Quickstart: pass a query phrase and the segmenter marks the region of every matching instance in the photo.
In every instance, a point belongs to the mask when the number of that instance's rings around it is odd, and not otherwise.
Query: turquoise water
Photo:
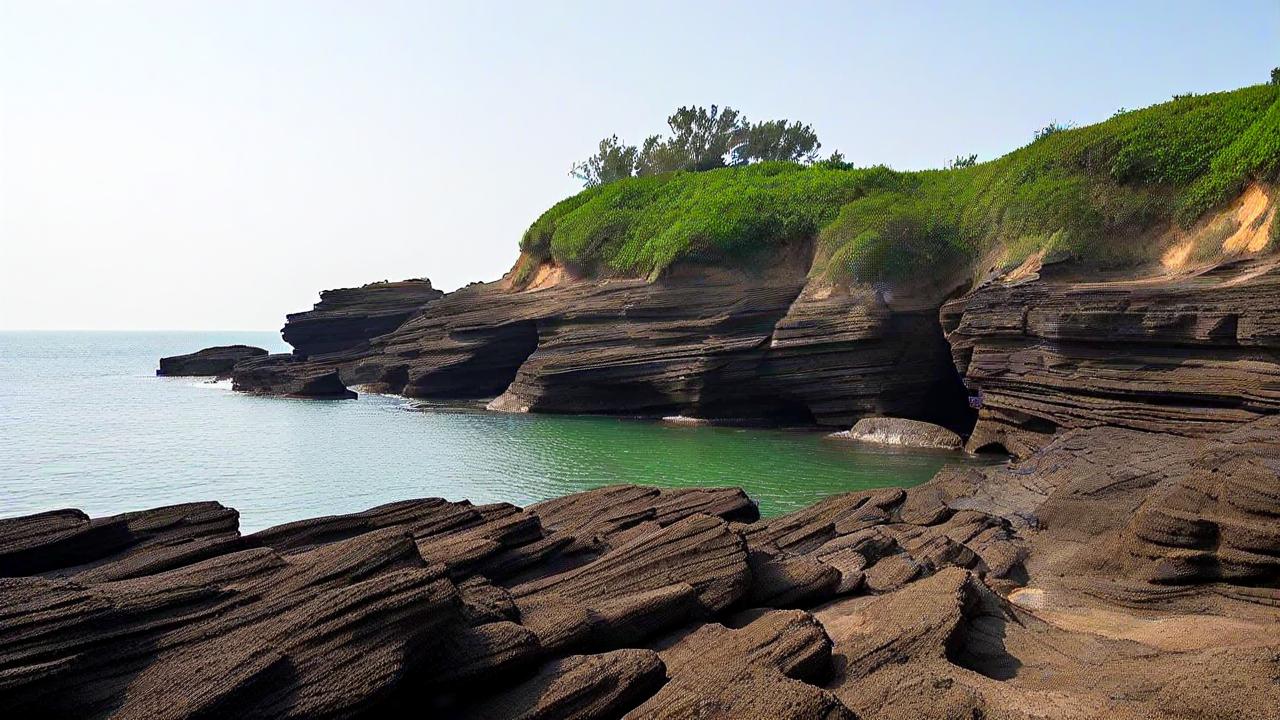
[[[213,499],[238,509],[247,531],[315,515],[350,512],[397,499],[433,496],[482,502],[509,501],[520,505],[610,483],[634,482],[668,486],[741,486],[757,501],[766,515],[794,509],[834,493],[890,485],[908,486],[925,481],[947,462],[972,462],[960,454],[876,451],[808,432],[674,426],[639,420],[590,417],[506,415],[458,407],[429,407],[397,397],[366,395],[355,401],[324,402],[247,396],[202,379],[154,377],[157,358],[219,344],[247,343],[282,352],[288,349],[274,332],[5,332],[0,334],[0,517],[75,506],[95,516],[185,501]]]

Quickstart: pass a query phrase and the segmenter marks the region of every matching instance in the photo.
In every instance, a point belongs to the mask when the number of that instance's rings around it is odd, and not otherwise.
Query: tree
[[[597,153],[584,161],[572,164],[570,175],[583,181],[585,187],[592,187],[634,175],[644,176],[676,171],[701,171],[768,160],[783,160],[811,164],[816,161],[820,142],[810,125],[784,120],[751,124],[734,108],[712,105],[708,108],[697,106],[680,107],[667,120],[670,135],[649,135],[639,147],[625,144],[614,135],[600,141]],[[839,156],[838,163],[843,163],[843,156]]]
[[[1035,132],[1034,141],[1039,141],[1053,135],[1070,129],[1070,125],[1059,124],[1056,120]]]
[[[740,143],[746,128],[745,120],[738,111],[726,106],[723,110],[714,104],[708,109],[698,106],[681,107],[667,119],[672,137],[660,143],[659,157],[669,158],[665,165],[669,165],[678,159],[679,167],[665,167],[662,171],[678,169],[702,171],[726,166],[725,159],[735,145]]]
[[[785,120],[774,120],[747,125],[741,135],[741,140],[732,148],[732,165],[743,165],[756,161],[790,161],[810,164],[814,162],[821,144],[811,126]]]
[[[1273,85],[1280,86],[1280,67],[1276,67],[1271,70],[1270,77],[1270,84]]]
[[[574,163],[569,174],[583,182],[585,187],[592,187],[612,182],[635,174],[638,156],[637,148],[621,142],[616,134],[600,141],[597,154],[591,156],[585,161]]]
[[[948,169],[955,169],[972,167],[976,165],[977,159],[977,154],[971,154],[966,156],[960,155],[957,156],[947,164]]]
[[[837,150],[832,152],[828,158],[816,162],[815,165],[831,169],[846,170],[852,168],[852,163],[847,162],[844,154]]]

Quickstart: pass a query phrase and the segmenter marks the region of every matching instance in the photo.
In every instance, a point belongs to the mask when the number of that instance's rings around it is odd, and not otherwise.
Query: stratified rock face
[[[466,720],[537,720],[541,719],[586,720],[621,717],[625,712],[652,694],[666,682],[666,669],[658,654],[650,650],[624,649],[596,655],[578,655],[550,662],[543,666],[535,677],[470,708],[460,717]]]
[[[248,360],[238,364],[233,374],[233,388],[244,392],[280,395],[287,397],[315,399],[354,399],[358,394],[347,388],[335,367],[320,363],[309,362],[304,358],[289,354],[274,354]]]
[[[282,334],[284,340],[294,347],[296,354],[308,357],[363,349],[372,338],[394,330],[428,303],[441,297],[444,293],[433,288],[428,279],[417,279],[394,282],[373,283],[359,287],[323,291],[312,310],[288,315]]]
[[[942,303],[935,290],[920,290],[917,297],[905,291],[887,301],[885,291],[844,293],[811,283],[789,308],[774,329],[766,355],[757,372],[756,382],[802,407],[822,426],[847,428],[862,417],[884,415],[915,418],[967,432],[974,422],[959,378],[949,367],[950,351],[937,320],[937,307]]]
[[[656,416],[675,415],[844,426],[865,415],[886,413],[925,418],[966,428],[969,411],[936,317],[936,303],[903,301],[892,309],[874,292],[855,296],[808,289],[808,257],[793,248],[764,272],[752,273],[699,266],[682,267],[653,282],[637,279],[574,280],[535,290],[514,291],[502,283],[470,287],[445,296],[392,333],[377,339],[361,360],[341,359],[343,377],[350,383],[423,398],[496,398],[491,409],[519,412],[584,412]]]
[[[955,433],[943,427],[920,421],[898,418],[878,417],[861,419],[847,432],[836,435],[855,441],[892,446],[943,449],[959,449],[963,444],[963,439]]]
[[[160,359],[156,374],[162,376],[224,376],[230,373],[237,362],[247,359],[267,355],[266,349],[243,345],[208,347],[190,354],[166,357]]]
[[[1233,262],[1191,277],[1172,280],[1076,282],[1047,278],[986,285],[945,307],[942,313],[958,370],[981,404],[979,422],[968,444],[973,449],[996,443],[1021,456],[1035,450],[1060,430],[1106,425],[1194,437],[1211,437],[1258,418],[1280,412],[1280,271],[1274,259]]]

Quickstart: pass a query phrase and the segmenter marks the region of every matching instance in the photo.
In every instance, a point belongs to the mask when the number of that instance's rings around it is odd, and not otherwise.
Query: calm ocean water
[[[767,515],[790,510],[837,492],[891,485],[909,486],[929,479],[945,463],[965,460],[953,454],[872,451],[808,432],[670,426],[646,421],[607,418],[492,414],[465,408],[429,407],[402,398],[366,395],[355,401],[324,402],[247,396],[202,379],[154,377],[157,358],[219,344],[247,343],[282,352],[288,349],[274,332],[0,332],[0,518],[71,506],[99,515],[187,501],[213,499],[238,509],[246,531],[316,515],[350,512],[393,500],[427,496],[524,504],[610,483],[633,482],[665,486],[730,485],[744,487]]]

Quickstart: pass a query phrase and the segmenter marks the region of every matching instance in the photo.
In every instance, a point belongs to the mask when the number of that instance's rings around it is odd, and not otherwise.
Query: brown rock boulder
[[[833,436],[866,443],[901,447],[947,449],[960,449],[964,440],[956,433],[943,427],[922,421],[901,418],[875,417],[861,419],[848,431]]]

